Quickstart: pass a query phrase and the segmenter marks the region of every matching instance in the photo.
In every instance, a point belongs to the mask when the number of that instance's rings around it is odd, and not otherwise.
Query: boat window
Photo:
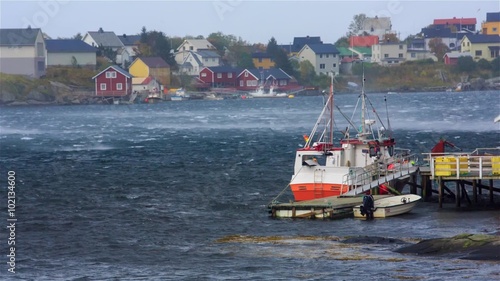
[[[326,161],[326,157],[322,155],[306,155],[302,156],[302,165],[309,166],[324,166]]]
[[[388,152],[391,157],[394,155],[394,146],[388,146]]]

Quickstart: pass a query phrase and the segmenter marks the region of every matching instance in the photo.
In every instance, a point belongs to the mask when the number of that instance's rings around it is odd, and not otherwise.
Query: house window
[[[287,80],[279,80],[279,84],[280,86],[284,86],[287,85]]]
[[[38,61],[37,64],[37,69],[39,72],[43,72],[45,69],[45,62],[43,61]]]
[[[332,57],[335,58],[336,58],[336,54],[333,54]]]
[[[325,64],[320,64],[320,69],[325,69]]]
[[[476,50],[475,52],[475,56],[482,56],[482,50]]]
[[[212,62],[215,62],[217,60],[214,58],[212,58]]]
[[[240,87],[243,87],[244,86],[244,82],[245,81],[241,80],[239,82]]]
[[[416,53],[411,53],[411,57],[414,58],[416,58]]]
[[[106,73],[106,78],[116,78],[116,71],[109,71],[107,72]]]
[[[491,58],[493,58],[499,57],[500,50],[496,49],[497,50],[491,50],[491,54],[490,52]]]
[[[194,49],[193,46],[190,46],[189,49],[192,50]]]
[[[493,27],[492,30],[495,34],[497,30],[497,28],[495,27]]]
[[[205,58],[204,61],[207,62],[208,62],[208,58]]]
[[[248,72],[245,72],[244,77],[248,77]]]
[[[384,58],[388,58],[390,56],[388,54],[384,54]]]
[[[399,63],[399,61],[397,60],[395,60],[394,63]]]
[[[262,63],[262,58],[258,58],[258,62],[261,63]]]
[[[323,58],[323,55],[321,54],[318,56],[321,58]]]
[[[100,90],[104,91],[105,89],[106,91],[106,84],[105,83],[101,83],[100,86]]]
[[[467,46],[470,46],[470,42],[467,42]]]
[[[258,85],[257,80],[247,80],[246,82],[247,86],[256,86]]]
[[[222,78],[222,73],[217,73],[217,78]]]
[[[326,54],[326,58],[329,58],[329,54]]]
[[[201,77],[206,77],[208,75],[205,73],[201,73]]]
[[[403,49],[403,45],[399,45],[399,49]]]
[[[336,68],[337,66],[335,62],[333,65],[333,68]]]
[[[117,91],[118,90],[122,90],[123,88],[123,87],[122,83],[117,83],[116,86]]]
[[[228,73],[227,76],[228,78],[232,78],[233,74],[232,76],[232,73]]]
[[[399,58],[403,58],[403,54],[401,53],[399,53],[398,56]]]

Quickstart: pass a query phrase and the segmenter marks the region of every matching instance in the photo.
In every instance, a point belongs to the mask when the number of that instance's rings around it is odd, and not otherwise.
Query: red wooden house
[[[296,80],[281,69],[279,68],[261,69],[246,69],[241,72],[237,77],[238,82],[237,87],[238,90],[247,91],[253,90],[262,85],[268,87],[274,85],[275,89],[282,90],[286,90],[297,87],[298,85]]]
[[[97,96],[108,97],[114,97],[125,96],[131,94],[132,90],[132,75],[123,69],[118,66],[113,65],[108,67],[92,78],[95,80],[95,91]]]
[[[229,87],[233,88],[237,86],[237,76],[242,70],[242,69],[230,67],[231,66],[217,66],[213,67],[206,67],[201,70],[199,76],[199,80],[213,88]]]

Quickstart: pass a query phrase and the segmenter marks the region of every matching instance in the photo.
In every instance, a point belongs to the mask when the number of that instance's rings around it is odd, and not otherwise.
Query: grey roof
[[[100,75],[105,72],[109,69],[112,68],[129,78],[130,78],[134,77],[128,72],[120,67],[116,65],[111,65],[93,77],[91,78],[94,79]]]
[[[93,47],[80,40],[74,39],[49,39],[45,41],[46,45],[47,52],[52,53],[73,53],[77,52],[96,53],[97,49]]]
[[[486,22],[500,22],[500,12],[494,12],[490,13],[487,13],[486,16]]]
[[[26,28],[22,29],[0,29],[0,46],[29,46],[34,45],[37,37],[40,31],[40,28]]]
[[[140,57],[136,59],[138,59],[142,60],[148,67],[153,68],[169,68],[170,66],[160,57]]]
[[[242,69],[229,66],[215,66],[213,67],[205,67],[208,69],[212,72],[215,73],[240,73],[244,70]]]
[[[473,43],[500,43],[500,36],[496,35],[475,34],[474,34],[468,34],[463,36],[466,37]]]
[[[451,29],[447,27],[446,28],[438,27],[429,27],[427,28],[422,28],[421,30],[421,34],[422,32],[424,38],[455,38],[457,35],[451,32]]]
[[[200,50],[195,53],[198,53],[201,57],[206,58],[216,58],[220,57],[220,55],[213,51],[204,50]]]
[[[308,44],[306,45],[314,51],[314,53],[319,54],[338,54],[340,53],[337,49],[333,44]]]
[[[98,45],[98,46],[109,47],[123,47],[124,45],[116,35],[114,32],[110,31],[98,31],[96,32],[88,32],[88,33]]]
[[[293,45],[291,47],[292,52],[298,52],[307,44],[322,44],[321,38],[319,36],[315,37],[317,36],[312,37],[308,36],[306,37],[294,37]]]
[[[270,54],[261,52],[255,52],[251,54],[251,57],[254,58],[272,58],[272,56]]]
[[[273,77],[276,79],[291,79],[291,76],[290,76],[280,68],[274,68],[266,69],[260,70],[262,69],[253,68],[255,69],[247,69],[248,73],[249,72],[258,79],[268,80],[269,78]]]
[[[121,42],[126,46],[133,46],[137,44],[138,41],[139,43],[141,39],[141,35],[129,35],[123,34],[125,35],[119,35],[118,37]]]

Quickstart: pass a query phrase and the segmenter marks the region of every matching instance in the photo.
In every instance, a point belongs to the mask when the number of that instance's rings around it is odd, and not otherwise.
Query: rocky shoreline
[[[409,254],[425,256],[441,256],[460,259],[471,260],[500,261],[500,232],[491,235],[483,234],[461,234],[453,237],[447,238],[426,239],[414,244],[398,239],[382,237],[361,236],[355,237],[350,237],[340,242],[349,244],[353,243],[360,244],[397,245],[397,247],[394,252],[405,254]]]

